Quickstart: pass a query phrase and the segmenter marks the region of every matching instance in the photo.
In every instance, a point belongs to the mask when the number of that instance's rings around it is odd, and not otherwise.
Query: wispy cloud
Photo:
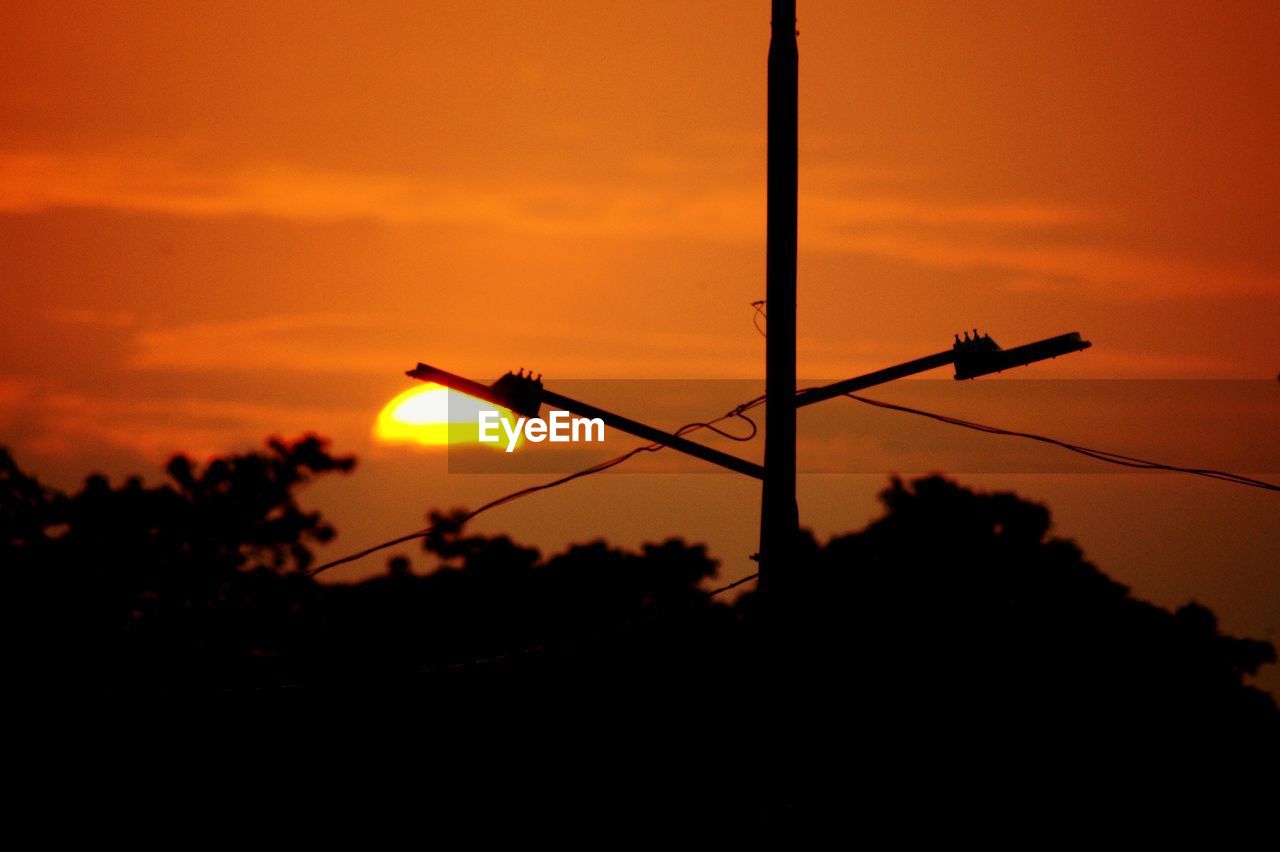
[[[187,371],[216,370],[249,372],[271,369],[311,372],[364,373],[386,372],[387,364],[399,362],[391,349],[381,350],[376,338],[396,323],[391,318],[357,314],[300,314],[259,317],[233,321],[193,323],[137,330],[133,339],[134,350],[125,365],[132,368]],[[367,341],[358,347],[349,346],[349,339],[362,333]],[[348,345],[334,345],[335,336]]]
[[[1069,289],[1114,301],[1141,301],[1158,298],[1235,294],[1280,295],[1280,275],[1226,267],[1154,254],[1084,246],[1058,245],[1031,245],[997,241],[989,237],[966,239],[890,230],[825,234],[819,241],[828,250],[873,255],[945,270],[986,269],[1014,275],[1016,289]]]
[[[257,446],[265,435],[276,434],[292,435],[319,429],[348,446],[365,439],[371,422],[367,411],[317,406],[274,404],[184,396],[171,398],[125,398],[49,389],[33,383],[0,381],[0,423],[4,425],[21,453],[55,457],[98,457],[105,448],[125,452],[157,463],[180,451],[203,457],[238,447]]]
[[[0,155],[0,211],[21,212],[74,205],[208,217],[254,214],[308,221],[371,219],[390,223],[429,222],[481,225],[538,234],[758,242],[765,218],[759,182],[743,182],[741,163],[693,180],[694,169],[685,160],[637,160],[631,172],[609,182],[525,181],[513,186],[509,181],[305,170],[286,166],[262,166],[220,170],[195,168],[160,157],[15,153]],[[896,182],[894,192],[869,187],[867,172],[831,167],[833,177],[806,191],[801,208],[801,237],[806,250],[885,258],[934,269],[992,269],[1029,287],[1068,288],[1106,301],[1196,296],[1207,293],[1280,294],[1280,275],[1092,244],[1080,232],[1108,224],[1106,212],[1032,199],[955,202],[929,198]]]
[[[60,308],[46,311],[44,315],[47,320],[55,323],[78,326],[119,329],[129,328],[136,324],[137,318],[131,311],[108,311],[79,308]]]

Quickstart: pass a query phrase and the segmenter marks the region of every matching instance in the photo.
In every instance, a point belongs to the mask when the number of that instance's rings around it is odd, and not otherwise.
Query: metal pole
[[[799,525],[795,500],[796,380],[797,129],[798,73],[795,0],[772,0],[772,29],[768,60],[767,244],[766,277],[769,324],[766,348],[766,397],[765,474],[763,487],[760,556],[760,587],[762,600],[774,613],[786,610],[787,579],[794,566],[790,565]]]
[[[802,407],[827,400],[848,393],[887,383],[902,378],[955,363],[957,357],[955,350],[947,350],[929,356],[825,386],[811,388],[799,391],[796,397],[796,407]]]

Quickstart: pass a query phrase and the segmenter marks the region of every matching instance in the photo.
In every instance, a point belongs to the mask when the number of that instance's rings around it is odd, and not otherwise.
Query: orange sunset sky
[[[402,372],[422,359],[485,380],[521,365],[555,378],[760,378],[764,343],[752,328],[750,302],[763,298],[767,2],[25,3],[8,9],[0,40],[0,259],[5,320],[0,342],[0,437],[25,469],[66,488],[92,469],[155,476],[168,453],[247,450],[268,435],[318,431],[363,460],[350,479],[318,485],[305,498],[336,521],[341,551],[417,528],[428,506],[475,505],[510,489],[515,477],[447,474],[441,454],[375,445],[370,432],[381,405],[411,385]],[[958,329],[980,326],[1008,345],[1079,329],[1096,345],[1086,353],[1028,368],[1028,379],[1269,379],[1280,401],[1280,4],[1232,2],[800,2],[799,375],[837,379],[944,349]],[[974,474],[961,481],[1041,498],[1104,570],[1162,605],[1197,599],[1216,608],[1228,629],[1280,642],[1280,505],[1271,494],[1203,480],[1104,473],[1093,475]],[[751,571],[759,486],[725,475],[600,476],[499,510],[476,523],[549,548],[602,535],[623,545],[676,533],[710,544],[728,580]],[[1133,452],[1135,431],[1161,431],[1155,412],[1130,411],[1123,427],[1075,420],[1071,410],[972,407],[950,413]],[[826,536],[872,518],[882,474],[802,477],[801,520]],[[1203,446],[1245,446],[1221,417],[1203,427]],[[846,414],[895,429],[898,415],[853,410]],[[692,409],[657,426],[719,413]],[[377,558],[342,577],[383,570]]]

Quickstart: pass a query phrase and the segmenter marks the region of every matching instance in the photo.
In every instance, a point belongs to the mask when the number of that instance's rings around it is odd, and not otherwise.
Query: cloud
[[[226,322],[203,322],[138,330],[133,337],[134,350],[125,365],[134,369],[191,371],[212,370],[253,372],[264,369],[341,373],[386,373],[388,363],[397,364],[405,359],[389,347],[381,349],[375,338],[397,325],[393,319],[371,315],[349,314],[301,314],[260,317]],[[350,338],[362,333],[368,341],[357,347],[350,346]],[[343,345],[334,345],[336,337]]]
[[[1143,301],[1155,298],[1258,294],[1280,295],[1280,275],[1131,251],[1079,246],[1047,245],[1023,245],[996,242],[990,238],[965,239],[940,237],[889,230],[822,235],[819,244],[827,250],[872,255],[944,270],[987,269],[1015,275],[1014,288],[1082,291],[1110,301]]]
[[[490,227],[557,236],[639,238],[758,242],[764,231],[764,201],[758,176],[753,181],[738,160],[718,164],[707,152],[702,175],[686,158],[636,159],[630,172],[610,181],[529,180],[516,184],[494,177],[462,178],[308,170],[282,165],[202,170],[165,157],[13,153],[0,155],[0,211],[19,212],[83,206],[199,217],[259,215],[306,221],[368,219],[390,223],[433,222]],[[992,269],[1027,286],[1068,289],[1107,301],[1233,294],[1280,294],[1280,275],[1138,251],[1091,245],[1081,231],[1096,233],[1114,224],[1103,211],[1025,198],[958,202],[932,199],[900,187],[893,193],[871,190],[873,170],[827,166],[828,178],[804,193],[799,219],[804,250],[879,257],[934,269]]]
[[[59,308],[46,311],[45,318],[52,322],[69,325],[104,328],[121,329],[132,327],[136,324],[138,318],[130,311],[106,311],[80,308],[70,309]]]
[[[272,404],[185,396],[170,398],[121,398],[44,388],[33,383],[21,383],[0,380],[0,420],[20,454],[95,459],[106,449],[121,450],[153,462],[162,462],[177,451],[204,457],[239,447],[258,446],[266,434],[292,435],[317,430],[348,446],[357,441],[365,442],[371,420],[368,411],[322,406]]]

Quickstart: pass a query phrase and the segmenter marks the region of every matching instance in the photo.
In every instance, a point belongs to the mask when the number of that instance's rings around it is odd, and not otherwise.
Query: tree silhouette
[[[898,719],[938,714],[979,726],[1118,732],[1177,731],[1179,739],[1276,733],[1280,722],[1272,698],[1243,682],[1276,656],[1270,643],[1222,635],[1211,611],[1193,602],[1173,612],[1137,599],[1087,561],[1075,542],[1051,536],[1049,510],[1010,493],[980,494],[937,475],[906,483],[896,478],[881,495],[886,514],[862,530],[814,547],[814,566],[807,568],[809,586],[823,591],[809,597],[801,630],[825,672],[840,666],[855,678],[860,708]]]
[[[293,492],[319,474],[351,471],[355,458],[331,456],[323,439],[311,435],[290,443],[271,438],[265,451],[214,459],[201,469],[185,456],[173,457],[166,469],[172,482],[148,488],[137,476],[114,488],[103,475],[90,476],[80,491],[69,495],[53,492],[20,471],[7,453],[0,457],[0,480],[4,486],[5,561],[20,568],[15,581],[25,605],[26,639],[44,673],[63,682],[95,683],[101,686],[207,684],[224,679],[250,649],[252,635],[268,626],[257,594],[279,584],[278,573],[307,567],[311,560],[310,544],[328,541],[335,533],[317,512],[302,511]]]
[[[333,637],[335,660],[328,668],[407,677],[459,664],[503,675],[513,672],[545,674],[561,667],[566,656],[622,671],[626,668],[619,656],[635,657],[630,648],[652,633],[646,619],[653,612],[679,616],[682,622],[733,624],[731,607],[710,601],[697,587],[718,570],[704,548],[674,539],[629,552],[599,541],[573,546],[549,558],[504,536],[466,535],[458,521],[466,511],[430,512],[429,523],[437,531],[424,541],[424,550],[439,561],[424,577],[410,574],[405,556],[392,557],[387,576],[351,586],[328,586],[323,597],[325,630]],[[651,641],[644,642],[648,652],[657,650]]]
[[[1244,681],[1276,657],[1270,643],[1224,635],[1210,610],[1193,603],[1171,612],[1135,598],[1085,559],[1077,544],[1052,536],[1048,509],[1009,493],[978,493],[939,476],[891,483],[881,496],[886,512],[863,530],[819,542],[808,535],[794,570],[800,592],[793,622],[762,626],[752,591],[732,603],[704,593],[719,569],[704,547],[673,539],[631,551],[597,540],[547,556],[504,535],[469,534],[462,510],[429,513],[434,532],[422,543],[430,568],[417,574],[406,554],[392,557],[386,575],[354,584],[318,583],[304,574],[315,546],[335,534],[319,513],[301,508],[296,492],[317,476],[351,471],[355,459],[332,455],[324,440],[312,436],[197,465],[182,455],[167,464],[168,482],[151,487],[134,477],[117,486],[96,475],[71,495],[45,487],[0,450],[0,541],[25,656],[37,674],[66,685],[109,690],[373,685],[447,690],[456,677],[643,684],[649,695],[676,698],[695,688],[720,700],[812,706],[812,731],[907,730],[925,724],[1068,726],[1135,731],[1166,723],[1191,736],[1230,730],[1245,738],[1280,730],[1274,701]],[[760,677],[760,651],[784,637],[783,682]]]

